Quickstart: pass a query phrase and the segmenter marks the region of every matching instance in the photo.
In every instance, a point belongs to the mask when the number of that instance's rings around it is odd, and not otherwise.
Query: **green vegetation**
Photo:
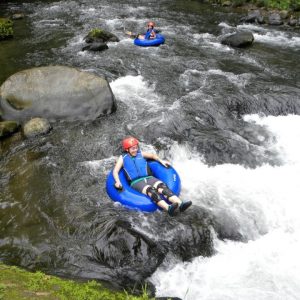
[[[234,7],[248,5],[252,4],[259,7],[263,7],[271,9],[285,10],[300,11],[300,0],[229,0]],[[227,0],[213,0],[210,2],[215,2],[219,4],[223,4],[229,1]]]
[[[126,292],[113,292],[101,286],[101,284],[94,281],[90,281],[86,283],[79,283],[72,280],[64,280],[54,276],[45,275],[44,273],[40,272],[32,273],[13,266],[8,266],[0,263],[0,300],[27,300],[31,299],[54,300],[136,300],[150,300],[145,289],[143,295],[139,297],[130,295]]]
[[[258,6],[263,7],[275,9],[284,10],[291,10],[296,11],[300,9],[300,0],[253,0],[253,3]]]
[[[103,31],[104,30],[100,29],[94,28],[96,29],[92,29],[89,33],[89,36],[96,38],[102,35]]]
[[[16,121],[1,121],[0,119],[0,138],[8,136],[17,131],[19,126]]]
[[[0,18],[0,40],[1,40],[13,37],[13,30],[12,25],[13,27],[13,23],[10,19],[4,18]]]
[[[96,29],[92,29],[88,34],[88,37],[91,38],[96,39],[100,39],[104,41],[102,42],[106,42],[112,38],[113,36],[112,34],[104,30],[98,28],[94,28]]]

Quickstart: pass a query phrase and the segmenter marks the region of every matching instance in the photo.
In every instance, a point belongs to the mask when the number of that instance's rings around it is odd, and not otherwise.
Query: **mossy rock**
[[[41,135],[47,134],[52,128],[48,120],[41,118],[33,118],[25,124],[23,129],[24,133],[25,136],[29,138],[35,137]]]
[[[233,34],[228,36],[227,36],[221,40],[221,43],[229,46],[241,48],[251,46],[254,40],[254,37],[252,33],[250,32],[237,32]]]
[[[0,40],[8,39],[13,37],[13,23],[10,19],[4,18],[0,18]]]
[[[9,136],[18,130],[19,126],[17,122],[13,121],[3,121],[1,122],[0,123],[0,139],[5,137]]]
[[[87,43],[97,42],[98,41],[106,43],[107,42],[119,42],[119,39],[113,34],[107,31],[97,28],[93,29],[92,29],[84,39]]]

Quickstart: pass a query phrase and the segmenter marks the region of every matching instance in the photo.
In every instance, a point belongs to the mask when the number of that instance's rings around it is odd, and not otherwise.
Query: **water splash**
[[[215,246],[218,253],[214,257],[208,258],[199,257],[188,263],[181,263],[173,266],[168,270],[159,269],[151,278],[157,288],[157,296],[174,295],[187,299],[263,299],[300,299],[300,262],[297,257],[300,250],[300,239],[299,200],[300,188],[298,182],[298,175],[300,171],[300,161],[299,157],[300,145],[299,116],[272,117],[261,117],[254,115],[245,117],[246,121],[266,126],[276,137],[276,142],[269,146],[281,151],[282,158],[286,163],[281,166],[274,167],[267,165],[254,169],[247,169],[241,166],[228,164],[209,167],[192,150],[185,147],[173,146],[171,153],[174,158],[173,162],[182,179],[183,191],[183,196],[194,201],[195,205],[203,206],[212,211],[222,210],[234,216],[243,233],[248,234],[253,239],[247,243],[215,240]],[[262,235],[259,230],[267,230]]]

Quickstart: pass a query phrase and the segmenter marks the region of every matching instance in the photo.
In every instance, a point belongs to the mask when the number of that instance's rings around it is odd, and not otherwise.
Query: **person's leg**
[[[192,205],[192,201],[183,201],[171,191],[167,185],[161,181],[159,181],[155,183],[154,186],[158,191],[161,194],[169,201],[172,203],[177,203],[179,206],[180,211],[182,212],[184,211]]]
[[[133,188],[139,192],[144,194],[150,197],[152,201],[158,205],[158,206],[167,211],[168,211],[169,215],[173,215],[175,210],[178,206],[178,204],[174,205],[169,205],[162,199],[161,199],[160,195],[157,191],[151,184],[151,179],[149,183],[147,178],[134,184],[132,187]]]
[[[153,185],[157,190],[159,193],[160,194],[161,194],[168,200],[173,203],[178,203],[180,205],[182,202],[168,187],[166,184],[161,181],[156,181],[154,185]]]
[[[144,35],[134,33],[130,31],[125,31],[124,33],[127,35],[129,35],[129,37],[135,39],[135,38],[144,39]]]
[[[148,185],[143,188],[142,193],[149,196],[152,200],[154,202],[160,207],[164,210],[167,211],[170,216],[173,216],[176,209],[177,209],[178,205],[178,203],[174,203],[171,205],[167,204],[163,199],[161,199],[159,194],[155,188],[152,186]]]

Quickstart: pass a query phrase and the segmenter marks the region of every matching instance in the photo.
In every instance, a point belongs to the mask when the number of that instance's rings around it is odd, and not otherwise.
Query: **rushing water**
[[[16,22],[16,35],[15,40],[0,42],[0,82],[18,70],[35,66],[59,64],[72,66],[107,76],[118,103],[118,111],[109,117],[86,123],[56,123],[51,134],[38,140],[22,140],[17,136],[1,142],[0,175],[0,259],[34,269],[39,268],[57,274],[82,277],[105,278],[89,266],[85,270],[83,258],[88,251],[85,246],[93,243],[96,237],[97,211],[107,211],[107,217],[121,214],[148,237],[155,238],[152,228],[158,220],[165,220],[160,212],[154,216],[127,211],[112,203],[105,191],[105,178],[120,151],[119,141],[126,135],[132,134],[141,139],[143,149],[154,150],[170,159],[181,176],[183,188],[181,197],[193,200],[194,207],[204,208],[220,219],[230,216],[242,239],[238,241],[214,239],[215,255],[207,257],[199,256],[184,262],[169,257],[150,278],[160,296],[176,296],[188,299],[300,299],[300,266],[298,255],[300,250],[299,191],[298,177],[300,166],[299,152],[300,124],[300,80],[298,67],[300,59],[300,31],[285,28],[238,24],[238,28],[253,31],[255,42],[249,49],[233,49],[220,43],[221,36],[234,31],[241,14],[214,8],[195,1],[84,1],[42,2],[2,5],[0,10],[7,14],[10,9],[25,11],[27,18]],[[149,19],[156,21],[166,38],[166,44],[157,48],[137,48],[123,33],[124,28],[141,33]],[[110,43],[108,50],[100,53],[82,52],[83,38],[94,27],[103,27],[120,37],[120,43]],[[165,229],[162,221],[160,235],[172,239],[173,230]]]

